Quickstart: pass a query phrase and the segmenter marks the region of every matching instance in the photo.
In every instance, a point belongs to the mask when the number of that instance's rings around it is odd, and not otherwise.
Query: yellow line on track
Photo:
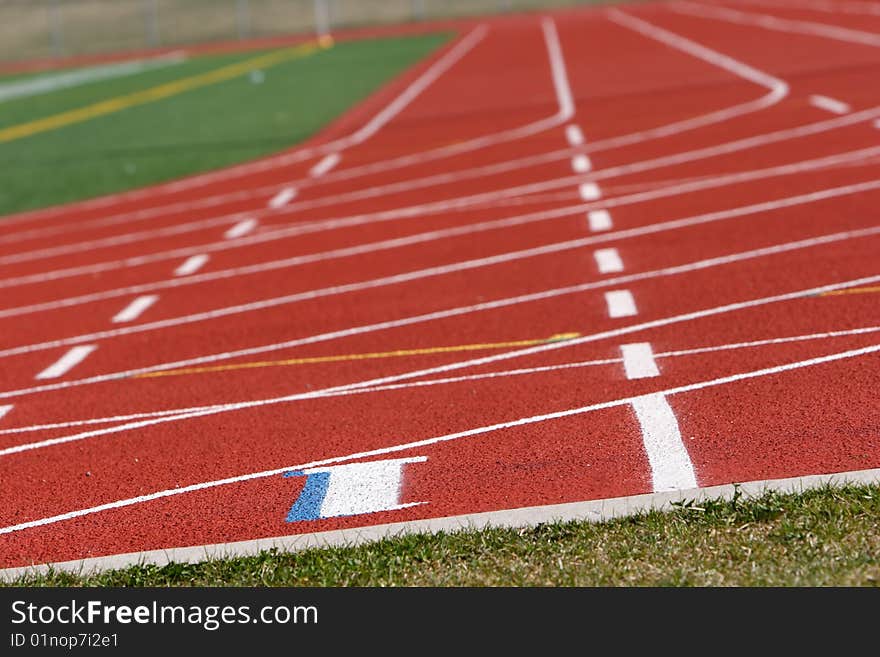
[[[579,337],[580,333],[563,333],[546,338],[494,343],[485,343],[378,352],[302,358],[282,360],[238,363],[226,365],[158,371],[135,375],[133,378],[153,378],[193,374],[210,373],[238,370],[297,365],[351,361],[449,353],[468,351],[488,350],[534,346]]]
[[[820,293],[820,296],[836,296],[854,294],[859,294],[880,293],[880,286],[876,286],[874,287],[848,288]]]
[[[323,39],[318,42],[309,42],[293,48],[276,51],[210,71],[95,103],[90,105],[32,121],[0,129],[0,143],[5,143],[64,127],[121,111],[133,107],[169,98],[189,91],[232,79],[262,68],[267,68],[284,62],[306,57],[332,46],[332,40]]]

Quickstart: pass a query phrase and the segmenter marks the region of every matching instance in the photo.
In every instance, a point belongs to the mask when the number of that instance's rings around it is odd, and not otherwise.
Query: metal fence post
[[[425,0],[411,0],[411,15],[413,20],[424,20],[426,15],[426,11]]]
[[[160,42],[159,15],[158,0],[144,0],[145,26],[147,42],[149,46],[154,47],[158,46]]]
[[[62,10],[60,0],[52,0],[47,7],[49,23],[50,41],[53,54],[57,57],[61,57],[64,51],[63,22]]]
[[[239,40],[244,39],[249,37],[251,32],[250,11],[249,0],[236,0],[236,21],[237,33]]]
[[[324,36],[329,34],[331,29],[330,22],[329,12],[327,4],[327,0],[314,0],[314,11],[315,31],[318,36]]]

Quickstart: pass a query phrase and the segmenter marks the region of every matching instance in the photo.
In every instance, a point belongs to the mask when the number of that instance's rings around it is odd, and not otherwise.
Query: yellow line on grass
[[[250,369],[272,367],[375,359],[472,351],[523,347],[532,346],[579,337],[580,333],[563,333],[546,338],[494,343],[484,343],[377,352],[291,359],[271,361],[248,362],[206,367],[188,368],[150,372],[136,375],[132,378],[149,378]]]
[[[276,51],[210,71],[95,103],[90,105],[32,121],[0,129],[0,143],[5,143],[86,121],[137,106],[169,98],[182,93],[232,79],[262,68],[266,68],[285,62],[305,57],[332,46],[332,40],[323,39],[319,42],[309,42],[293,48]]]

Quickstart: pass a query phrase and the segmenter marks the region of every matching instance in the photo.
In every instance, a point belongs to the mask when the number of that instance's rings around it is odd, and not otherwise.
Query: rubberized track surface
[[[880,88],[880,17],[842,11],[798,8],[769,2],[728,5],[685,2],[519,16],[463,23],[459,38],[304,146],[264,160],[146,190],[7,218],[0,226],[0,415],[0,566],[5,568],[348,529],[748,482],[880,469],[877,391],[880,344]]]

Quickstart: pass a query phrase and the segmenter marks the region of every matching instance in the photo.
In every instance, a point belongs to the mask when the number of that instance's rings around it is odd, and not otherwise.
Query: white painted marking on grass
[[[57,378],[62,376],[84,360],[90,354],[98,347],[95,345],[79,345],[72,348],[67,352],[56,362],[35,376],[35,378],[40,380]]]
[[[633,343],[620,346],[623,359],[624,370],[628,379],[637,379],[657,377],[660,373],[650,343]]]
[[[566,134],[566,139],[569,145],[573,147],[579,146],[584,144],[584,136],[579,126],[573,124],[566,126],[565,132]]]
[[[604,274],[621,272],[625,269],[617,248],[605,248],[594,251],[594,256],[600,273]]]
[[[608,210],[603,209],[601,210],[595,210],[587,213],[587,218],[590,230],[593,232],[600,232],[612,229],[613,223],[611,216]]]
[[[196,272],[204,266],[209,260],[210,256],[206,254],[197,254],[188,258],[174,270],[174,276],[187,276]]]
[[[338,165],[341,160],[341,157],[339,153],[331,153],[326,156],[310,169],[309,173],[311,177],[316,178],[322,177]]]
[[[588,156],[581,154],[582,155],[577,155],[572,158],[572,169],[577,173],[584,173],[589,172],[592,168],[592,164]]]
[[[811,105],[820,109],[841,115],[850,112],[851,108],[849,104],[846,103],[833,98],[822,95],[811,95],[808,100]]]
[[[244,236],[252,232],[258,226],[258,221],[253,218],[249,218],[237,223],[227,230],[224,234],[224,239],[236,239]]]
[[[633,296],[629,290],[614,290],[605,293],[605,298],[608,310],[609,317],[614,318],[620,318],[634,316],[638,314],[635,302]]]
[[[268,206],[273,209],[279,209],[285,206],[297,196],[297,189],[292,187],[288,187],[283,189],[270,199]]]
[[[586,202],[593,201],[600,199],[602,196],[601,192],[597,184],[593,182],[589,182],[583,183],[579,186],[579,194],[581,199]]]
[[[133,321],[137,318],[158,300],[158,295],[143,295],[136,298],[128,305],[115,315],[112,320],[113,323],[123,323]]]
[[[14,407],[14,405],[10,404],[8,405],[0,405],[0,419],[1,419],[7,415]]]
[[[683,443],[678,422],[665,395],[661,394],[653,394],[637,398],[632,404],[642,430],[643,443],[649,462],[652,476],[653,490],[659,492],[693,488],[697,487],[696,477],[688,452]]]

